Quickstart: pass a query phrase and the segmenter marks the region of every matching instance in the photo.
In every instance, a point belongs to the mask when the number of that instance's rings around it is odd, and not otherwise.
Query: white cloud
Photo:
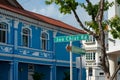
[[[41,9],[36,8],[32,10],[34,12],[45,15],[46,16],[52,17],[55,18],[59,18],[63,17],[63,13],[62,15],[58,10],[58,7],[57,9],[55,5],[48,5],[48,6],[40,8]]]

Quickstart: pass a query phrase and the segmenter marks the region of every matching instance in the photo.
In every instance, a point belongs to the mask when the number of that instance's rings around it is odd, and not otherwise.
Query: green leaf
[[[120,6],[120,0],[116,0],[116,1]]]
[[[120,17],[117,16],[113,17],[113,18],[108,21],[110,22],[108,22],[111,28],[111,34],[112,34],[114,38],[119,38],[120,40]]]

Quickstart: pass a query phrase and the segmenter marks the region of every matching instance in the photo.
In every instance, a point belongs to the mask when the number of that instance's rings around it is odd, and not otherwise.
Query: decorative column
[[[10,75],[9,76],[10,80],[18,80],[18,61],[17,61],[13,60],[15,61],[10,62]]]
[[[89,80],[89,77],[88,68],[86,68],[86,80]]]
[[[51,66],[50,67],[51,71],[50,69],[50,80],[56,80],[56,58],[55,47],[54,38],[56,37],[57,33],[55,30],[53,33],[53,43],[52,41],[53,45],[53,52],[54,52],[53,56],[53,60],[55,60]]]
[[[51,65],[50,68],[51,69],[50,72],[50,80],[56,80],[56,66],[55,65]]]
[[[15,20],[14,23],[14,48],[16,51],[18,43],[18,38],[17,40],[18,36],[18,30],[17,32],[18,28],[19,21]]]
[[[9,74],[11,74],[9,76],[10,80],[13,80],[13,62],[8,63],[10,64],[10,70]]]
[[[13,63],[13,80],[18,80],[18,61],[14,60]]]

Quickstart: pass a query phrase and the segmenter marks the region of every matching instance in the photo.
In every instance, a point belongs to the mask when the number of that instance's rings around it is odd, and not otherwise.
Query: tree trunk
[[[109,73],[105,73],[105,80],[111,80],[110,75]]]
[[[96,39],[100,47],[101,51],[101,60],[100,65],[102,66],[100,66],[104,72],[105,74],[105,80],[112,80],[112,77],[110,76],[109,65],[108,57],[106,52],[105,39],[105,32],[103,26],[102,25],[104,10],[104,4],[105,0],[100,0],[100,3],[99,7],[100,7],[96,16],[96,19],[95,20],[97,21],[99,29],[98,33],[100,34],[97,34],[89,30],[85,27],[80,19],[77,14],[75,10],[73,8],[72,10],[75,17],[80,26],[91,35],[93,35]],[[89,4],[89,0],[85,0],[88,1]],[[114,79],[114,76],[113,77]]]

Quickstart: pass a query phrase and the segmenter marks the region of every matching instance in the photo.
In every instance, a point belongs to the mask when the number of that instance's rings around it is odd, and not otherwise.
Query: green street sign
[[[64,42],[75,41],[84,40],[88,40],[89,39],[89,35],[87,34],[81,34],[77,35],[67,36],[61,36],[54,38],[54,42]]]
[[[72,52],[76,54],[85,54],[86,52],[84,51],[86,50],[75,46],[72,46],[71,49]]]

